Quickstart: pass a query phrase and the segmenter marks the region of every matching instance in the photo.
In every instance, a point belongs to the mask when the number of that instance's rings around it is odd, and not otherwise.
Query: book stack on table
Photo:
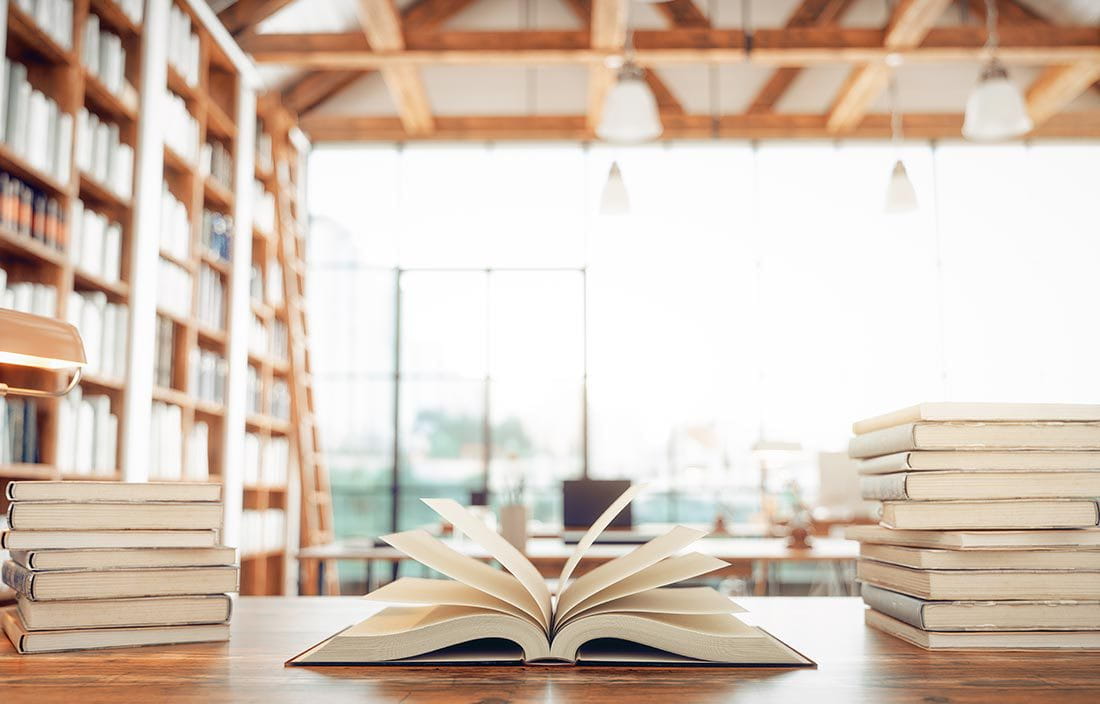
[[[0,625],[19,653],[29,653],[228,640],[229,592],[238,591],[238,573],[235,550],[218,545],[223,513],[221,485],[189,483],[64,482],[13,482],[8,485],[8,530],[0,533],[0,547],[11,553],[2,566],[3,581],[17,593],[16,605],[0,611]]]
[[[1100,511],[1100,405],[935,403],[921,405],[855,423],[848,453],[858,461],[863,498],[883,502],[880,526],[849,526],[846,536],[861,543],[858,571],[869,625],[927,649],[1100,649]]]

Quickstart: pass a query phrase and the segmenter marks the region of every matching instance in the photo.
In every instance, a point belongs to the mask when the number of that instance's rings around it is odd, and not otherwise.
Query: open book
[[[811,661],[761,629],[747,625],[733,615],[743,610],[711,587],[675,588],[668,586],[712,571],[728,563],[696,552],[683,552],[706,533],[681,526],[576,578],[570,579],[589,547],[641,488],[633,486],[611,505],[581,539],[559,575],[557,596],[552,595],[544,579],[524,555],[456,502],[448,499],[424,499],[425,503],[481,547],[505,569],[499,570],[458,552],[421,529],[384,536],[393,547],[452,580],[403,578],[367,595],[367,599],[392,605],[293,658],[288,664],[411,663],[491,663],[504,662],[549,663],[601,662],[663,664],[814,665]]]

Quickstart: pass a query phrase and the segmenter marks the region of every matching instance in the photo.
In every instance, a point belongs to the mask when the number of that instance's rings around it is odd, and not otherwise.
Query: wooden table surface
[[[1100,653],[929,653],[863,626],[863,603],[857,598],[738,598],[751,613],[751,619],[818,663],[818,669],[700,667],[668,668],[511,666],[507,667],[285,667],[282,662],[377,608],[356,598],[283,598],[243,597],[235,606],[230,643],[130,649],[52,655],[16,656],[5,638],[0,646],[0,702],[7,704],[71,702],[224,702],[301,703],[468,702],[472,703],[555,702],[674,704],[689,702],[792,702],[814,704],[829,702],[889,702],[1031,704],[1042,702],[1095,704],[1100,701]]]

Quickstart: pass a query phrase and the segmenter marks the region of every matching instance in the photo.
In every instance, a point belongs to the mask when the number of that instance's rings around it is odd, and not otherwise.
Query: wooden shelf
[[[217,137],[228,140],[232,140],[236,138],[236,125],[226,112],[215,101],[211,100],[206,104],[207,112],[207,125],[208,133],[212,133]]]
[[[129,286],[125,281],[113,282],[79,269],[74,269],[73,273],[75,286],[77,290],[89,289],[104,292],[112,302],[126,302],[129,295]]]
[[[214,416],[219,418],[224,417],[226,410],[224,404],[215,402],[197,399],[194,404],[195,413],[210,416]]]
[[[80,382],[81,386],[87,386],[94,387],[98,392],[119,393],[124,392],[125,384],[124,380],[114,379],[110,379],[96,375],[83,373]]]
[[[262,560],[274,558],[282,558],[287,555],[285,548],[275,550],[265,551],[241,555],[241,560]]]
[[[196,87],[189,85],[186,80],[170,62],[167,67],[167,85],[170,90],[180,96],[188,103],[193,104],[199,101],[199,94]]]
[[[72,195],[71,189],[50,175],[41,171],[15,152],[6,144],[0,143],[0,169],[55,197],[66,198]],[[12,3],[8,7],[15,7]]]
[[[16,233],[6,228],[0,227],[0,250],[24,257],[52,267],[62,268],[67,265],[67,260],[63,252],[53,248],[34,238]]]
[[[196,269],[195,263],[189,260],[179,258],[179,257],[162,249],[159,253],[160,258],[172,263],[193,274]]]
[[[254,314],[266,322],[274,316],[274,309],[268,304],[251,299],[250,303],[251,309]]]
[[[199,336],[200,342],[216,345],[223,348],[227,342],[227,335],[224,331],[209,327],[196,319],[193,324],[197,331]]]
[[[136,105],[129,105],[120,97],[110,92],[106,86],[86,68],[82,68],[83,73],[86,101],[93,111],[112,119],[117,122],[136,122],[138,114],[138,109]]]
[[[10,480],[17,480],[21,479],[32,480],[52,480],[58,478],[58,473],[55,467],[47,464],[29,463],[14,463],[12,464],[0,464],[0,478]]]
[[[234,200],[232,192],[226,187],[215,180],[211,176],[207,176],[204,180],[204,195],[207,202],[208,203],[226,210],[231,211],[234,205]]]
[[[64,48],[38,27],[37,23],[19,7],[14,0],[8,3],[8,22],[9,38],[16,38],[19,47],[32,53],[42,60],[50,64],[62,66],[67,66],[74,63],[72,52]]]
[[[141,24],[136,24],[129,18],[118,4],[112,0],[90,0],[90,7],[100,18],[101,25],[114,30],[121,35],[127,35],[135,38],[139,37],[142,29]]]
[[[188,394],[180,390],[159,386],[154,386],[152,394],[154,400],[172,404],[186,408],[193,409],[195,405],[195,400]]]
[[[195,165],[190,162],[182,155],[177,152],[166,143],[164,146],[164,159],[165,167],[173,170],[189,178],[194,176],[195,172]]]
[[[231,263],[222,259],[208,249],[202,248],[200,252],[200,260],[212,269],[227,277],[232,275]]]
[[[128,212],[132,205],[130,201],[120,196],[105,185],[98,181],[91,175],[81,171],[79,175],[79,190],[81,197],[116,213]]]
[[[164,308],[158,305],[156,309],[156,314],[170,320],[179,326],[187,328],[193,327],[193,321],[189,318],[178,313]]]

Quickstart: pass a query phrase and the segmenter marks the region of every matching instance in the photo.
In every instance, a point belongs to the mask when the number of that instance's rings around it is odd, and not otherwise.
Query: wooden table
[[[1100,701],[1100,653],[1037,653],[967,654],[927,652],[864,626],[861,600],[854,598],[746,598],[737,600],[751,612],[751,619],[818,663],[818,669],[760,669],[717,667],[662,668],[509,666],[505,667],[283,667],[283,661],[368,614],[376,607],[356,598],[281,598],[243,597],[235,606],[230,643],[130,649],[53,655],[17,656],[5,638],[0,645],[0,703],[21,704],[121,702],[231,702],[357,704],[396,702],[556,702],[675,704],[691,702],[800,702],[804,704],[922,702],[1021,704],[1095,704]]]
[[[809,562],[826,563],[838,570],[854,563],[859,553],[858,542],[842,539],[814,538],[809,549],[790,549],[783,538],[706,538],[692,545],[691,549],[726,561],[731,565],[711,574],[715,576],[735,576],[749,578],[754,583],[754,593],[758,596],[766,595],[772,582],[774,565],[787,562]],[[392,547],[374,545],[372,541],[344,541],[326,545],[303,548],[297,556],[300,563],[318,563],[319,584],[323,584],[324,563],[332,560],[360,561],[366,563],[368,588],[372,582],[372,562],[379,561],[395,563],[410,558]],[[564,542],[559,538],[532,538],[527,543],[526,555],[545,578],[556,578],[575,546]],[[577,570],[580,574],[598,565],[625,554],[638,546],[602,543],[591,546]],[[481,547],[468,540],[447,540],[450,546],[468,556],[483,560],[492,559]]]

